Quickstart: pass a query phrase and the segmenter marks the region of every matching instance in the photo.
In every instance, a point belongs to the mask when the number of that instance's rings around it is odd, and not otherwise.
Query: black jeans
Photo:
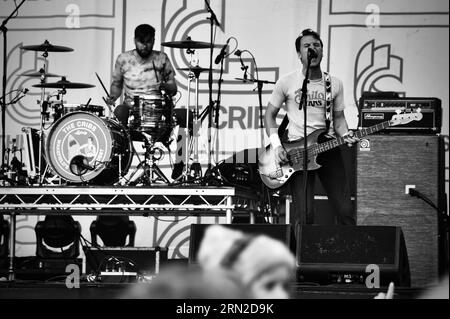
[[[292,196],[292,209],[290,217],[290,223],[295,227],[294,230],[297,231],[299,225],[314,224],[314,188],[316,176],[319,178],[327,194],[329,200],[337,219],[337,223],[341,225],[356,225],[353,206],[351,200],[351,195],[349,183],[346,174],[340,148],[336,148],[318,155],[317,161],[321,166],[318,170],[307,171],[307,211],[305,214],[304,197],[304,188],[303,181],[304,175],[303,171],[298,171],[293,174],[289,181],[290,192]]]

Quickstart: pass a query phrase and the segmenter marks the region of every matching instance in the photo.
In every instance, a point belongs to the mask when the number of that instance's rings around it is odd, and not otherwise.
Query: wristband
[[[345,134],[344,133],[342,137],[344,137],[348,136],[353,137],[354,136],[354,132],[351,130],[347,131]]]
[[[272,133],[269,137],[271,145],[273,149],[276,149],[277,147],[282,145],[280,139],[278,135],[278,133]]]

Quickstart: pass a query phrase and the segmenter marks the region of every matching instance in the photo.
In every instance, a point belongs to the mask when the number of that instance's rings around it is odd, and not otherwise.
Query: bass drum
[[[78,111],[67,114],[54,123],[47,137],[45,147],[47,162],[56,174],[66,181],[73,183],[82,183],[89,182],[94,185],[111,185],[127,172],[131,164],[132,158],[132,143],[129,135],[122,125],[113,119],[101,118],[91,113]]]

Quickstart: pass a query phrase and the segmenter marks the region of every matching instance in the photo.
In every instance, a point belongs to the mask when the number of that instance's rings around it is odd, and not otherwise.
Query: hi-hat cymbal
[[[35,51],[54,52],[68,52],[73,51],[73,49],[68,47],[61,46],[57,46],[50,44],[48,40],[44,40],[46,41],[42,44],[38,45],[34,45],[22,46],[21,49]]]
[[[33,87],[42,88],[48,88],[67,89],[74,89],[91,88],[96,86],[94,85],[83,83],[79,83],[67,81],[65,77],[62,77],[62,80],[56,82],[50,83],[45,83],[37,84],[33,85]]]
[[[188,49],[198,49],[209,48],[212,46],[211,43],[196,41],[194,41],[189,38],[187,40],[179,41],[165,42],[160,44],[163,46],[175,48]],[[223,45],[220,45],[214,44],[213,47],[220,47]]]
[[[31,72],[19,74],[18,76],[38,77],[40,77],[44,75],[44,73],[39,71],[36,72]],[[51,73],[45,73],[45,77],[61,77],[61,75],[59,75]]]

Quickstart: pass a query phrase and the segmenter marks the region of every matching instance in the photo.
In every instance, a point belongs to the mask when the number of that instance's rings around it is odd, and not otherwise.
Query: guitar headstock
[[[401,111],[397,111],[397,114],[393,116],[391,120],[390,121],[390,125],[393,126],[397,125],[406,124],[413,121],[420,121],[423,117],[423,115],[420,108],[417,109],[411,112],[405,113],[407,112],[401,113]]]

